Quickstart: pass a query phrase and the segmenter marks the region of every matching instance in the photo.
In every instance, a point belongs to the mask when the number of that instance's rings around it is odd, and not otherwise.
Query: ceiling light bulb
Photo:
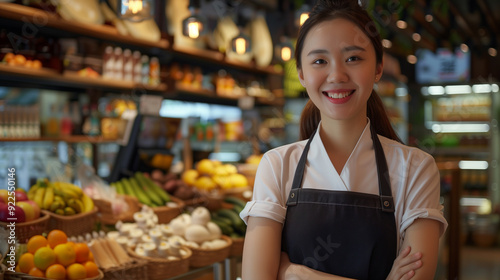
[[[417,60],[417,57],[414,55],[408,55],[407,57],[407,61],[411,64],[416,64]]]
[[[463,43],[460,45],[460,47],[461,51],[465,53],[469,51],[469,48],[467,44]]]
[[[496,57],[497,55],[497,51],[496,49],[491,47],[491,48],[488,49],[488,54],[493,57]]]
[[[392,47],[392,43],[391,41],[387,39],[383,39],[382,42],[383,47],[387,48],[391,48]]]
[[[397,27],[401,29],[405,29],[407,28],[407,24],[406,21],[402,20],[398,20],[396,23]]]
[[[412,37],[415,42],[419,42],[421,39],[421,35],[418,33],[414,33],[413,32]]]

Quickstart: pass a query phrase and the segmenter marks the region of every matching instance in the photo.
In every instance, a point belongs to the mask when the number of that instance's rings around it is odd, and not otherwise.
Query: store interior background
[[[494,0],[371,0],[362,2],[371,11],[381,33],[386,53],[384,75],[377,88],[385,103],[394,126],[405,143],[422,149],[432,154],[440,165],[442,178],[442,197],[450,227],[441,244],[441,255],[436,279],[447,279],[453,258],[458,258],[456,275],[461,279],[500,279],[500,140],[498,124],[500,117],[500,59],[498,53],[500,38],[500,1]],[[274,54],[269,71],[250,71],[255,62],[219,65],[201,51],[210,48],[205,44],[191,43],[199,52],[166,52],[158,48],[125,43],[121,46],[135,48],[159,58],[161,67],[160,79],[182,84],[182,79],[176,81],[173,74],[183,72],[189,66],[193,74],[198,66],[204,72],[226,77],[233,75],[237,85],[233,90],[242,88],[254,92],[249,105],[240,96],[225,98],[220,94],[208,95],[180,87],[163,92],[141,88],[126,90],[120,88],[80,85],[15,74],[0,68],[0,107],[2,128],[6,130],[12,108],[39,113],[40,137],[12,137],[0,139],[0,170],[16,167],[18,186],[27,189],[38,178],[57,175],[69,180],[75,180],[74,164],[81,161],[94,167],[99,176],[106,179],[112,174],[121,139],[90,141],[47,134],[49,120],[65,117],[59,114],[74,104],[85,104],[103,118],[114,99],[119,98],[138,104],[145,93],[162,99],[158,114],[163,117],[183,119],[171,149],[164,151],[174,155],[172,169],[179,171],[183,169],[185,144],[189,143],[193,151],[192,163],[206,156],[227,162],[242,163],[249,155],[298,140],[299,113],[308,99],[296,79],[293,60],[284,62]],[[299,12],[313,5],[313,0],[247,0],[241,1],[201,0],[199,11],[209,19],[209,26],[213,29],[221,11],[231,16],[238,25],[249,22],[247,17],[257,10],[263,13],[275,48],[285,42],[292,43],[297,30],[296,20]],[[29,39],[33,41],[44,37],[46,46],[55,46],[56,39],[67,38],[90,53],[102,48],[103,43],[121,45],[111,40],[89,36],[76,36],[70,32],[41,26]],[[10,34],[23,34],[23,25],[0,12],[0,58],[13,47]],[[163,38],[172,44],[175,39],[169,33],[166,12],[169,1],[155,1],[155,19]],[[47,1],[5,1],[41,7]],[[220,126],[234,130],[234,134],[217,137]],[[29,44],[20,44],[21,50],[29,53]],[[0,173],[0,180],[6,180],[6,174]],[[196,1],[177,1],[186,5]],[[181,70],[174,71],[172,65],[180,66]],[[63,53],[59,53],[59,61],[64,60]],[[49,49],[47,55],[55,57]],[[216,132],[211,137],[207,131]]]

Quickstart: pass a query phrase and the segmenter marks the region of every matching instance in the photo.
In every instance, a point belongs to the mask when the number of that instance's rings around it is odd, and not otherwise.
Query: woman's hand
[[[392,268],[389,275],[386,279],[389,280],[406,280],[410,279],[415,275],[415,271],[422,266],[422,260],[421,262],[422,254],[418,252],[411,255],[408,254],[411,252],[411,247],[406,247],[395,260]]]

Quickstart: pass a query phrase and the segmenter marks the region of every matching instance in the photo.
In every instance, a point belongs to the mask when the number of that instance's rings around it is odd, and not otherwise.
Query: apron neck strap
[[[382,211],[389,212],[394,212],[394,205],[390,183],[388,168],[384,152],[381,143],[374,128],[370,123],[370,128],[375,154],[379,187],[379,195],[380,195]],[[301,188],[306,164],[308,151],[313,138],[319,129],[319,125],[317,129],[307,142],[300,158],[294,175],[292,186],[292,190]]]

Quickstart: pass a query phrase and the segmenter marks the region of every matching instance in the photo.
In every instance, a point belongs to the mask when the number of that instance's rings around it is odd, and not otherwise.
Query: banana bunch
[[[81,190],[78,186],[65,182],[49,182],[48,179],[39,179],[36,185],[32,186],[28,192],[28,198],[36,202],[41,208],[55,213],[61,215],[67,215],[67,216],[81,213],[85,213],[93,210],[94,206],[93,200]]]

